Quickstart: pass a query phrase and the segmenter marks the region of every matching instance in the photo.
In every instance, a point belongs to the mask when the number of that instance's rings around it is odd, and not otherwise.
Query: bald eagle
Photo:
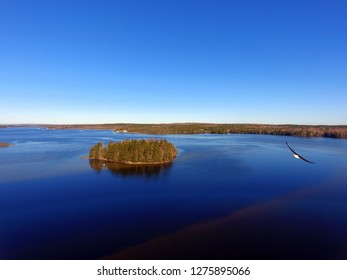
[[[304,158],[293,150],[289,145],[286,141],[286,143],[287,145],[290,150],[292,151],[295,158],[300,159],[304,161],[309,163],[313,164],[315,163]]]

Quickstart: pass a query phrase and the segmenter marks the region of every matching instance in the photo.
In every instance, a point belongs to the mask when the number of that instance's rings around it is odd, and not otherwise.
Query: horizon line
[[[116,122],[114,123],[16,123],[0,124],[0,126],[77,126],[81,126],[104,125],[187,125],[191,124],[214,125],[256,125],[279,126],[347,126],[347,124],[308,124],[286,123],[247,123],[249,122],[242,123],[234,122],[236,123],[218,122],[164,122],[152,123],[130,122]]]

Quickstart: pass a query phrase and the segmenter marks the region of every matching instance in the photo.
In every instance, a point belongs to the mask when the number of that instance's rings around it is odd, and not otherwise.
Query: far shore
[[[122,161],[111,161],[103,159],[99,159],[91,158],[88,156],[84,156],[81,158],[84,158],[97,161],[108,163],[116,163],[130,165],[163,165],[172,163],[174,161],[160,162],[149,162],[151,163],[145,162],[140,162]]]
[[[253,134],[272,135],[289,136],[310,137],[347,138],[347,125],[298,125],[286,124],[282,125],[260,124],[226,124],[204,123],[180,123],[158,124],[132,124],[116,123],[114,124],[101,124],[67,125],[47,125],[39,126],[49,129],[80,129],[103,130],[112,130],[116,133],[145,134],[159,135],[182,134]]]
[[[170,123],[148,124],[122,123],[115,123],[113,124],[93,124],[53,125],[12,125],[6,127],[18,127],[22,126],[61,130],[68,129],[93,130],[111,130],[118,133],[161,135],[182,134],[251,134],[272,135],[287,136],[310,137],[317,137],[336,138],[347,139],[347,125],[305,125],[283,124],[279,125],[267,124],[236,124],[196,123]]]

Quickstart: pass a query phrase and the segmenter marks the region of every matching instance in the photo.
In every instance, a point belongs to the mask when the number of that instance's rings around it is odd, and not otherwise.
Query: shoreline
[[[34,125],[21,125],[23,127],[38,127],[53,130],[67,130],[71,129],[86,130],[111,130],[118,134],[136,134],[159,135],[169,135],[222,134],[249,134],[286,136],[309,137],[319,137],[328,138],[347,139],[347,125],[305,125],[283,124],[230,124],[226,123],[222,124],[210,123],[179,123],[147,124],[125,123],[115,123],[113,124],[82,124],[60,125],[44,125],[40,124]],[[21,127],[18,125],[10,125],[6,127]]]
[[[81,158],[92,160],[98,161],[102,162],[113,163],[125,164],[130,166],[130,165],[134,166],[135,165],[163,165],[173,163],[173,161],[161,162],[145,163],[147,162],[140,162],[122,161],[111,161],[103,159],[90,158],[89,156],[84,156]]]
[[[6,142],[0,142],[0,147],[9,147],[14,145]]]

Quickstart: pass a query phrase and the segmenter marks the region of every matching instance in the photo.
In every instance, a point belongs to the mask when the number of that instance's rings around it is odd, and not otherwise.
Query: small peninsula
[[[0,142],[0,147],[8,147],[12,145],[6,142]]]
[[[161,164],[168,163],[172,162],[175,158],[178,152],[174,145],[168,141],[164,139],[151,139],[143,140],[145,139],[138,140],[126,140],[116,143],[112,141],[104,147],[102,143],[100,142],[92,147],[89,154],[89,159],[101,160],[103,161],[123,163],[130,164]]]

